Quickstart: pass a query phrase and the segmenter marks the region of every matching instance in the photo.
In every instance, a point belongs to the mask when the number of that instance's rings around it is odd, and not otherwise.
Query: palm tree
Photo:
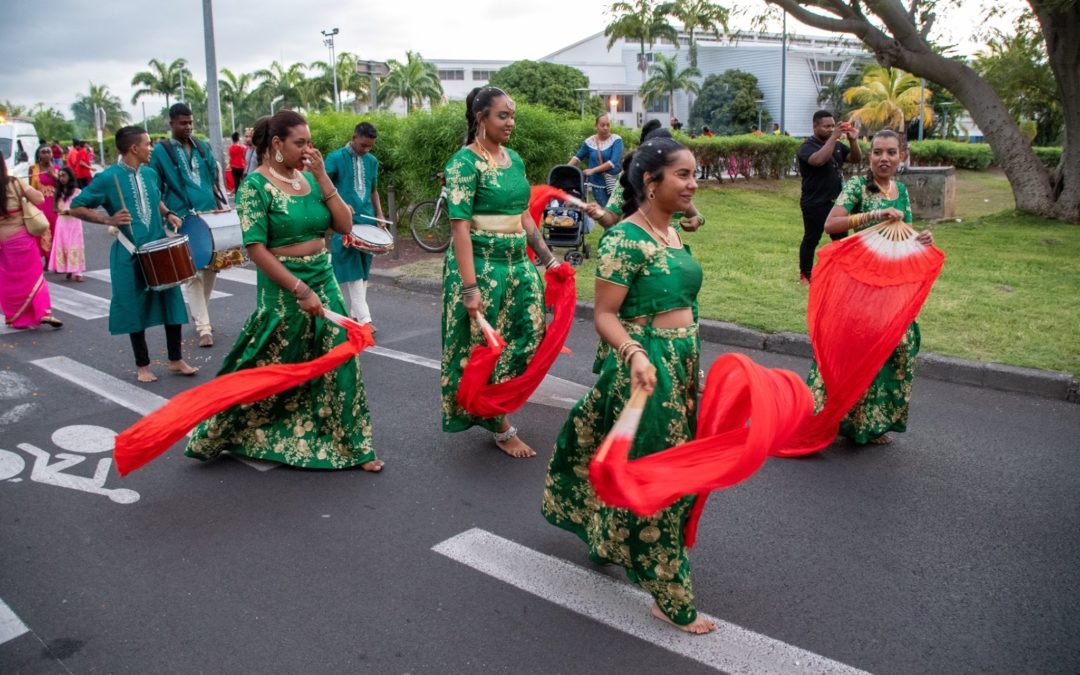
[[[229,69],[224,67],[221,71],[222,77],[219,81],[220,98],[223,105],[222,112],[224,117],[224,105],[229,105],[231,114],[230,118],[240,119],[240,123],[236,126],[241,129],[246,126],[244,121],[250,119],[248,106],[251,101],[251,91],[254,80],[253,74],[247,73],[235,74]]]
[[[352,105],[355,111],[356,105],[356,100],[368,92],[368,78],[360,76],[356,70],[357,55],[346,52],[337,54],[337,82],[339,94],[343,108],[345,101],[345,94],[353,94]],[[318,79],[323,82],[328,95],[333,92],[333,71],[327,62],[321,61],[316,61],[310,64],[310,69],[323,72]]]
[[[377,91],[380,102],[384,107],[399,97],[405,101],[407,111],[412,111],[414,100],[417,106],[421,106],[426,98],[432,106],[442,97],[443,91],[435,65],[425,61],[418,52],[407,51],[405,64],[393,59],[387,61],[389,72],[379,83]]]
[[[131,86],[141,86],[135,92],[131,100],[133,106],[141,97],[161,95],[166,98],[166,107],[170,106],[171,98],[178,95],[182,89],[181,78],[186,75],[187,61],[182,58],[177,58],[168,65],[156,59],[151,59],[148,64],[151,70],[136,73],[131,82]]]
[[[719,41],[722,31],[726,33],[729,29],[727,22],[730,14],[728,9],[707,0],[676,0],[671,15],[681,21],[689,39],[690,59],[690,65],[696,68],[698,64],[695,32],[699,30],[704,33],[711,33]]]
[[[846,103],[862,106],[852,112],[852,117],[859,119],[863,126],[870,129],[889,128],[904,134],[907,121],[913,117],[918,117],[920,102],[920,79],[900,69],[872,65],[864,71],[861,85],[849,88],[842,95]],[[925,88],[924,123],[928,127],[933,121],[933,110],[930,104],[932,92]]]
[[[111,133],[130,123],[130,117],[123,109],[122,101],[110,92],[107,85],[96,85],[90,82],[88,93],[78,96],[71,107],[76,122],[84,131],[95,129],[95,108],[100,108],[105,112],[106,118],[105,130]]]
[[[658,54],[650,68],[651,77],[644,83],[639,91],[647,106],[666,95],[670,97],[670,111],[674,115],[675,105],[674,98],[676,90],[683,90],[697,94],[700,90],[700,85],[692,79],[701,76],[701,72],[694,66],[690,66],[680,71],[676,58]]]
[[[328,107],[332,108],[332,87],[327,87],[324,78],[309,78],[303,80],[295,86],[298,107],[307,113],[316,112]]]
[[[651,0],[633,0],[629,2],[621,0],[611,6],[610,11],[615,18],[604,30],[604,35],[608,37],[607,47],[609,51],[619,39],[636,40],[640,45],[638,66],[642,73],[643,85],[646,77],[646,43],[651,48],[658,39],[665,39],[678,47],[678,32],[667,20],[667,15],[673,11],[673,7],[670,3],[652,4]]]
[[[8,117],[19,117],[27,115],[29,112],[27,106],[13,103],[9,100],[4,100],[0,105],[0,113],[2,113]]]
[[[278,108],[300,105],[297,87],[305,80],[304,73],[307,67],[304,63],[295,63],[286,68],[275,60],[268,69],[255,70],[254,77],[262,81],[256,90],[267,105],[279,96],[284,97]]]

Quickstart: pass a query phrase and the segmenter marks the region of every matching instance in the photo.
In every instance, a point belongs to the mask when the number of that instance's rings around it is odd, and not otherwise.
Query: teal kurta
[[[121,161],[95,176],[92,182],[73,199],[71,207],[104,208],[111,216],[126,206],[131,214],[132,224],[120,227],[121,231],[136,247],[166,237],[159,208],[161,197],[158,174],[145,165],[136,172]],[[149,327],[165,324],[185,324],[188,318],[180,288],[175,287],[161,291],[153,291],[148,288],[136,258],[116,240],[110,251],[110,269],[112,292],[110,304],[109,329],[111,334],[127,334],[139,332]],[[122,202],[117,191],[117,179],[123,196]]]
[[[167,139],[160,142],[154,147],[149,165],[159,176],[162,183],[163,199],[167,207],[182,218],[188,215],[190,211],[211,211],[219,208],[218,203],[213,191],[213,186],[217,179],[217,165],[212,160],[212,152],[207,144],[192,137],[192,142],[198,145],[198,149],[186,149],[175,139]]]
[[[326,171],[342,198],[354,211],[353,224],[378,225],[375,222],[360,215],[376,216],[373,198],[378,174],[378,160],[369,152],[360,157],[349,144],[327,155],[325,162]],[[331,240],[331,255],[335,276],[340,283],[368,279],[373,256],[358,249],[342,246],[342,235],[334,233]]]

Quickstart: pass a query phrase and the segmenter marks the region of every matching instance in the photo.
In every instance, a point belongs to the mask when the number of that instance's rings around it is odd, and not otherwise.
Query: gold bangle
[[[322,199],[322,203],[326,203],[331,199],[339,194],[339,191],[335,189],[332,193],[326,196]]]

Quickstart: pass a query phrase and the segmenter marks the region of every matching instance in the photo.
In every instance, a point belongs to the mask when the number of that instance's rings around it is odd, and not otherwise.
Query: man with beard
[[[219,167],[208,144],[194,137],[192,110],[184,103],[176,103],[169,108],[170,139],[165,139],[154,147],[149,164],[158,174],[163,185],[164,201],[171,211],[184,218],[194,212],[212,211],[227,207],[227,201],[218,193]],[[217,273],[212,268],[199,269],[194,278],[184,285],[185,294],[199,338],[199,347],[212,347],[213,341],[208,305]]]

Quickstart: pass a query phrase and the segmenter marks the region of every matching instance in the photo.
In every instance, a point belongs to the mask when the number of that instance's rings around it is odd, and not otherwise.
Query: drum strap
[[[110,232],[115,229],[115,235],[120,243],[130,254],[135,255],[136,249],[134,245],[118,228],[110,228]]]

